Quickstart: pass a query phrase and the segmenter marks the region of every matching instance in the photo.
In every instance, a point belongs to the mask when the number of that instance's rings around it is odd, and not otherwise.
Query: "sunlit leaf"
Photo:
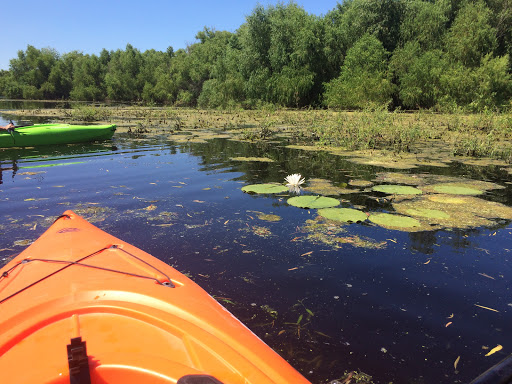
[[[503,349],[502,345],[500,345],[498,344],[495,348],[491,349],[485,356],[489,356]]]
[[[326,208],[322,209],[319,209],[318,212],[319,215],[330,220],[345,222],[357,222],[364,221],[369,217],[363,212],[358,210],[347,208]]]
[[[328,197],[320,196],[306,195],[308,196],[299,196],[293,197],[287,200],[287,203],[294,206],[302,208],[327,208],[336,206],[340,204],[340,201],[336,199]]]
[[[491,308],[479,305],[478,304],[474,304],[475,306],[488,310],[496,312],[500,312],[498,310]]]
[[[280,193],[288,191],[288,189],[286,186],[278,184],[251,184],[253,185],[248,185],[241,188],[243,192],[250,193],[265,194],[269,194]]]
[[[454,368],[456,371],[457,367],[457,366],[460,360],[461,356],[458,356],[454,363]]]
[[[380,226],[387,228],[396,229],[405,228],[420,227],[421,223],[417,220],[413,218],[399,215],[384,213],[376,213],[369,216],[369,220],[374,223]]]

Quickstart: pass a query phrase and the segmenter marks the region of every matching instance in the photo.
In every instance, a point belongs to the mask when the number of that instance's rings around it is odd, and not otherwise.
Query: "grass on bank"
[[[291,110],[271,108],[265,108],[258,110],[204,110],[163,107],[79,105],[70,109],[40,109],[21,112],[25,116],[37,116],[48,117],[56,121],[77,122],[109,122],[116,123],[120,129],[142,129],[146,132],[155,131],[173,133],[177,131],[198,129],[221,130],[237,136],[245,140],[266,140],[285,135],[290,143],[311,145],[349,150],[387,150],[395,153],[412,152],[417,145],[432,141],[444,143],[455,156],[483,157],[503,160],[512,164],[512,114],[489,112],[477,114],[442,114],[425,111],[409,112],[396,111],[390,112],[383,108],[371,108],[358,112],[343,112],[328,110]],[[18,111],[10,111],[9,114],[22,114]]]

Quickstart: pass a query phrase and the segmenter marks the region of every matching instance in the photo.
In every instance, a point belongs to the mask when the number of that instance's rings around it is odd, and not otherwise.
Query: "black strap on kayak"
[[[69,371],[70,384],[91,384],[89,365],[87,351],[86,346],[86,342],[82,341],[81,337],[71,338],[71,343],[67,345],[67,351]]]

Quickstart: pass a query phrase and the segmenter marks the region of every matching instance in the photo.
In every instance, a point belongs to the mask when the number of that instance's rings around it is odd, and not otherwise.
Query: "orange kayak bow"
[[[167,383],[190,384],[309,383],[306,379],[194,282],[168,265],[145,252],[100,230],[71,211],[66,211],[41,237],[0,270],[0,370],[5,383],[103,383]]]

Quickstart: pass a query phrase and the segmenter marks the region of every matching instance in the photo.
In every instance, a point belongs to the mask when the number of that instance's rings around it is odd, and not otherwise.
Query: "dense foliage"
[[[252,108],[268,103],[288,107],[328,107],[344,109],[360,109],[372,105],[386,105],[391,108],[415,109],[426,108],[445,110],[462,109],[472,111],[511,109],[512,105],[512,0],[345,0],[322,17],[311,15],[294,2],[265,7],[257,6],[235,33],[205,29],[196,35],[197,42],[177,51],[170,47],[164,52],[153,50],[141,52],[129,44],[124,50],[108,51],[103,49],[99,55],[88,55],[77,51],[61,54],[50,48],[38,49],[30,45],[10,61],[10,70],[0,72],[0,95],[8,98],[137,101],[212,108],[225,108],[237,106]]]

